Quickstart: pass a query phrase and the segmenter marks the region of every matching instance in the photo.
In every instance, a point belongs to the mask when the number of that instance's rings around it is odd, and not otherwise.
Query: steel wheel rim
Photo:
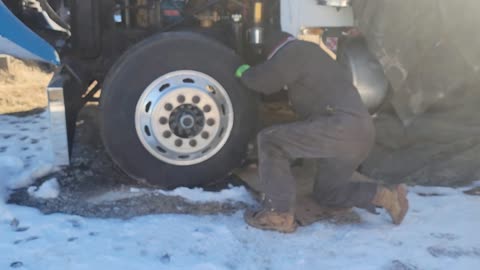
[[[185,166],[199,164],[211,158],[221,150],[230,136],[233,126],[234,116],[233,107],[229,95],[220,83],[208,75],[197,71],[187,70],[180,70],[163,75],[151,83],[143,92],[137,104],[135,114],[135,126],[138,137],[146,150],[159,160],[172,165]]]

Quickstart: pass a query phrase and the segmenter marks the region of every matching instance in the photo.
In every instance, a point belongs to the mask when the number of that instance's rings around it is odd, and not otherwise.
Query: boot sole
[[[254,212],[246,211],[244,215],[244,219],[249,226],[259,229],[264,230],[281,232],[282,233],[291,233],[295,232],[298,226],[295,222],[292,226],[293,227],[287,228],[283,228],[266,224],[258,223],[253,216]]]
[[[407,194],[408,192],[407,187],[405,184],[401,184],[396,187],[396,190],[398,198],[398,202],[400,206],[401,211],[399,215],[395,218],[394,217],[393,222],[396,226],[397,225],[401,224],[405,217],[408,211],[409,207],[409,203],[407,198]]]

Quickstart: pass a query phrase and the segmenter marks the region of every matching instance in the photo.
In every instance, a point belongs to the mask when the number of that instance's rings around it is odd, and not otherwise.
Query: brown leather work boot
[[[388,212],[391,217],[394,224],[399,225],[403,220],[408,210],[409,206],[407,195],[407,186],[403,184],[399,185],[389,186],[378,186],[376,194],[372,202],[375,206],[383,207]]]
[[[244,218],[247,224],[253,227],[264,230],[271,230],[278,231],[284,233],[292,233],[296,230],[297,226],[294,215],[291,213],[281,213],[264,210],[257,211],[247,210],[245,213]]]

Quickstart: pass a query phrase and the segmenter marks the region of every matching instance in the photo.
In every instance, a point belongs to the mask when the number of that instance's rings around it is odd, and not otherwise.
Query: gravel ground
[[[238,202],[226,203],[192,203],[181,197],[163,195],[155,192],[155,188],[136,183],[117,168],[110,159],[102,146],[98,132],[96,115],[97,109],[95,105],[90,105],[82,110],[78,120],[74,146],[72,152],[71,166],[62,170],[37,180],[36,186],[49,179],[56,178],[59,182],[62,190],[58,198],[46,200],[35,198],[29,195],[26,188],[17,190],[11,195],[9,203],[34,207],[45,213],[55,213],[59,212],[89,217],[114,218],[128,218],[141,215],[165,213],[213,214],[220,213],[232,213],[247,206],[243,203]],[[231,185],[241,185],[241,183],[232,176],[227,180],[222,180],[204,189],[215,191]],[[130,190],[147,190],[141,193],[130,192]]]

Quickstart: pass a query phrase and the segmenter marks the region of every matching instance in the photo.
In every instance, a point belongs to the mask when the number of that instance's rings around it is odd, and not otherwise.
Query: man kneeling
[[[387,210],[395,224],[400,224],[408,211],[407,190],[405,185],[384,186],[373,183],[361,183],[349,182],[356,169],[367,157],[374,143],[375,131],[372,120],[346,70],[331,58],[316,44],[298,40],[284,32],[274,32],[267,37],[265,49],[271,54],[264,63],[251,68],[246,65],[241,66],[236,73],[246,87],[267,95],[279,91],[287,86],[290,101],[300,120],[293,123],[269,127],[258,134],[259,166],[261,190],[264,194],[262,211],[247,211],[245,215],[246,222],[253,227],[284,232],[293,232],[296,228],[294,208],[296,191],[296,182],[290,170],[290,161],[298,158],[317,159],[317,173],[315,181],[314,194],[319,204],[328,207],[358,207],[374,211],[374,207],[382,207]]]

